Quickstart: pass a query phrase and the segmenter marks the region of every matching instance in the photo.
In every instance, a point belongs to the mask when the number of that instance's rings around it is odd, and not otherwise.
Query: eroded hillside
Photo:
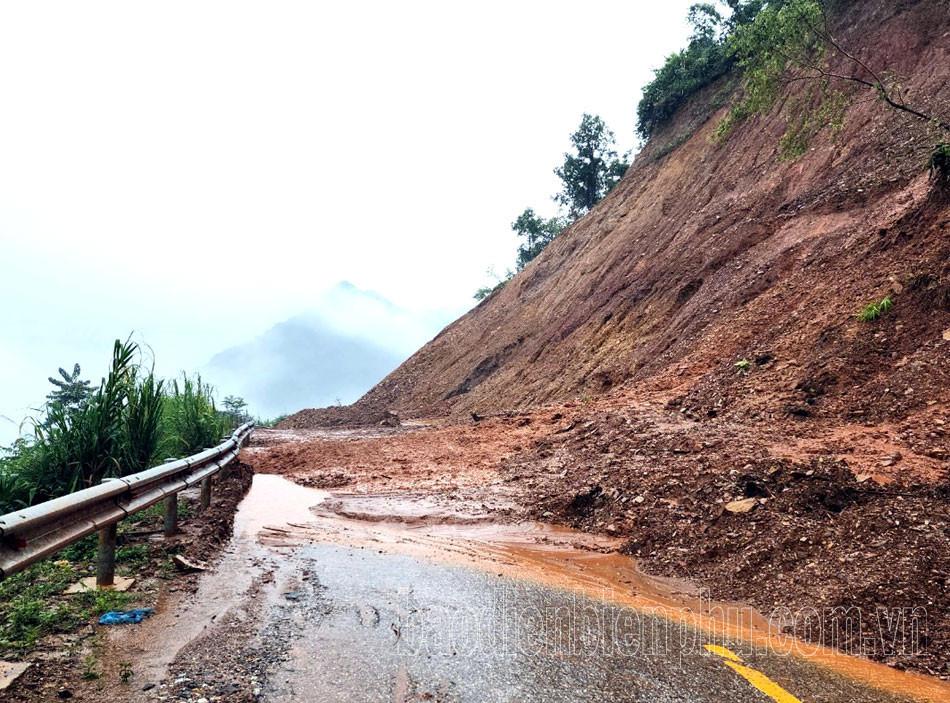
[[[767,117],[749,119],[721,144],[712,136],[732,85],[727,79],[709,88],[641,151],[626,177],[594,211],[574,225],[510,283],[444,331],[366,395],[355,407],[356,416],[373,417],[388,409],[404,417],[496,412],[617,392],[658,399],[694,417],[883,419],[899,417],[946,401],[950,380],[947,360],[950,332],[950,206],[933,195],[925,164],[939,134],[927,124],[887,108],[864,92],[853,92],[842,130],[821,129],[802,158],[782,160],[778,148],[796,86]],[[934,112],[950,115],[950,15],[944,2],[886,2],[855,3],[839,21],[838,36],[867,61],[903,77],[905,95]],[[874,326],[857,321],[856,314],[865,304],[890,295],[896,303],[893,312]],[[752,361],[749,373],[737,373],[736,362]]]
[[[708,87],[648,143],[622,181],[595,209],[560,236],[517,277],[449,327],[351,407],[301,411],[285,427],[367,424],[407,425],[373,444],[346,436],[345,453],[322,439],[274,456],[273,468],[318,485],[359,486],[366,473],[389,489],[457,496],[475,490],[483,508],[498,500],[518,507],[500,516],[558,522],[627,539],[625,548],[649,572],[696,580],[718,598],[745,600],[767,613],[789,607],[798,614],[785,627],[804,637],[938,676],[950,677],[950,538],[950,196],[931,181],[926,162],[942,133],[931,125],[890,109],[868,91],[851,92],[842,127],[817,131],[801,158],[787,160],[779,152],[789,113],[803,96],[801,84],[792,84],[770,114],[743,122],[723,143],[713,138],[737,84],[730,76]],[[904,97],[935,114],[950,115],[950,11],[942,0],[891,1],[850,2],[836,20],[835,34],[864,61],[901,78]],[[928,625],[903,641],[881,639],[880,614],[910,606],[926,610]],[[854,641],[839,642],[840,614],[855,608],[867,615]],[[858,311],[887,297],[893,305],[878,320],[861,321]],[[426,418],[440,427],[421,430],[412,419]]]

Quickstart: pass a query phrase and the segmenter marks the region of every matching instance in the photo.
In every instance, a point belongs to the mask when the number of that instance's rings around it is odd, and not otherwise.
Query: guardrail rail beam
[[[210,506],[212,477],[235,459],[255,426],[250,421],[240,427],[219,445],[183,459],[177,459],[138,473],[107,480],[103,483],[61,497],[0,516],[0,579],[10,576],[95,532],[99,533],[99,550],[97,560],[97,586],[111,586],[114,582],[117,523],[129,516],[162,501],[164,505],[164,533],[167,538],[177,532],[178,512],[178,492],[199,483],[201,508]]]

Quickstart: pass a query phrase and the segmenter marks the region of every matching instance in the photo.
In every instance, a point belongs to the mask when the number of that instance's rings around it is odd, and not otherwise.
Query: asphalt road
[[[514,701],[556,703],[561,701],[830,702],[915,700],[892,695],[799,657],[754,651],[749,644],[718,639],[687,625],[595,598],[581,591],[539,583],[535,579],[392,550],[364,539],[357,546],[319,541],[320,526],[302,529],[312,497],[298,491],[274,496],[275,478],[256,483],[236,525],[237,537],[216,572],[207,574],[195,599],[181,612],[164,614],[149,625],[154,635],[153,649],[169,659],[152,665],[155,676],[137,694],[142,700],[315,701]]]

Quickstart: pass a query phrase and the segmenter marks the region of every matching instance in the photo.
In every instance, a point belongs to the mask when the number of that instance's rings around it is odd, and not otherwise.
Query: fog
[[[621,150],[634,146],[634,116],[639,90],[665,55],[684,43],[688,2],[630,2],[233,2],[85,2],[3,3],[0,12],[0,244],[0,417],[0,444],[10,440],[23,417],[42,401],[55,368],[78,362],[93,380],[103,375],[113,339],[131,334],[150,349],[161,374],[207,369],[229,349],[230,364],[219,391],[253,393],[263,415],[286,405],[256,381],[242,380],[238,362],[287,320],[309,324],[380,349],[382,362],[345,393],[346,399],[373,384],[381,372],[470,306],[490,267],[502,271],[513,263],[516,243],[509,224],[527,205],[552,215],[556,167],[583,112],[599,113],[616,132]],[[346,280],[361,291],[342,315],[332,299]],[[320,377],[307,376],[316,400],[336,396]],[[293,359],[325,358],[316,348]],[[301,343],[320,346],[320,335]],[[388,303],[368,304],[374,294]]]

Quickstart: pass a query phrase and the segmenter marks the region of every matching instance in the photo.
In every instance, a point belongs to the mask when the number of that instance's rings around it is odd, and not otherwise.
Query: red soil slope
[[[719,598],[742,598],[767,611],[822,612],[817,629],[804,615],[789,626],[806,637],[907,667],[950,678],[950,194],[937,192],[925,171],[929,153],[942,136],[930,126],[895,112],[867,93],[853,93],[842,131],[821,130],[802,159],[782,161],[777,148],[801,86],[792,89],[770,115],[749,120],[720,145],[711,140],[731,84],[712,85],[647,145],[618,187],[505,287],[441,333],[352,407],[302,411],[285,422],[287,427],[393,423],[393,417],[448,417],[448,427],[341,449],[323,442],[274,457],[273,466],[299,479],[344,485],[363,476],[437,492],[485,486],[486,505],[500,497],[518,504],[517,514],[627,537],[627,549],[651,572],[695,579]],[[950,117],[950,13],[945,0],[849,2],[835,33],[864,60],[901,77],[907,101]],[[924,608],[930,617],[922,648],[881,644],[878,614],[910,606]],[[855,642],[834,641],[835,613],[853,607],[868,615]],[[860,322],[858,310],[891,295],[894,309],[877,322]],[[476,480],[462,481],[470,465],[480,471]],[[470,413],[497,417],[472,423]],[[728,510],[737,501],[749,512]]]
[[[720,145],[710,138],[725,109],[711,109],[731,87],[727,83],[712,87],[643,150],[622,182],[595,210],[572,227],[508,285],[447,328],[337,420],[378,420],[388,410],[405,417],[487,413],[615,393],[663,401],[689,417],[779,421],[789,418],[838,419],[863,422],[897,420],[947,402],[950,385],[950,249],[948,200],[934,197],[925,164],[939,134],[927,125],[891,110],[865,93],[854,93],[843,130],[819,132],[804,158],[783,162],[777,151],[793,92],[767,117],[750,119]],[[900,75],[909,101],[950,116],[950,15],[943,1],[877,1],[851,4],[838,29],[841,40],[873,65]],[[875,325],[856,321],[857,310],[890,294],[896,303],[893,312]],[[288,426],[326,425],[325,413],[307,411],[289,420]],[[748,374],[736,374],[735,363],[742,358],[754,362]]]

